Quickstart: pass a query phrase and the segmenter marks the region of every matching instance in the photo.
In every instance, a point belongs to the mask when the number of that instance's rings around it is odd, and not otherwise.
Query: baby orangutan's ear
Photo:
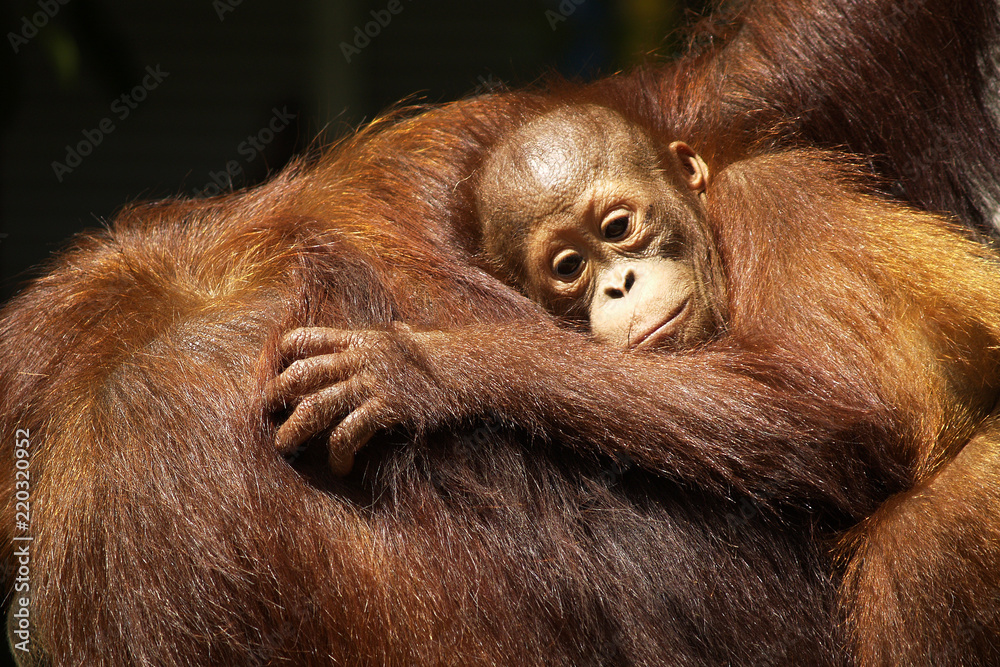
[[[686,179],[688,187],[693,191],[700,194],[706,190],[709,180],[709,172],[706,162],[692,148],[682,141],[674,141],[669,145],[669,150]]]

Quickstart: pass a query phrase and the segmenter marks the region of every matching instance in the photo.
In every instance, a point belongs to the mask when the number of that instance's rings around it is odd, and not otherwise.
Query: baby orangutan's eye
[[[631,215],[629,211],[618,210],[607,216],[602,224],[601,232],[604,239],[610,241],[617,241],[621,240],[627,236],[630,230],[630,221]]]
[[[569,250],[556,256],[553,262],[553,272],[558,279],[567,281],[576,277],[580,272],[583,266],[583,257],[576,251]]]

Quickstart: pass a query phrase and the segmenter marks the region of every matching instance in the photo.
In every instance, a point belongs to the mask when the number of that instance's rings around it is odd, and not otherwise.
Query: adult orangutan
[[[791,662],[804,655],[824,665],[841,662],[832,586],[821,549],[809,539],[810,517],[782,522],[755,509],[751,500],[661,484],[645,473],[608,474],[610,461],[529,442],[523,433],[485,430],[471,439],[476,424],[411,443],[384,438],[367,449],[350,477],[325,479],[307,453],[291,468],[274,452],[274,431],[263,407],[262,386],[277,372],[277,337],[292,326],[387,327],[395,321],[444,330],[478,323],[533,322],[543,315],[531,304],[448,249],[452,211],[468,210],[467,195],[454,191],[472,137],[460,124],[467,110],[451,109],[427,114],[357,139],[315,167],[289,172],[257,190],[208,201],[161,202],[126,210],[112,230],[85,237],[5,313],[1,340],[4,362],[4,423],[21,430],[31,449],[31,639],[57,664],[521,664]],[[412,198],[415,177],[430,165],[439,171],[418,181],[427,198]],[[494,99],[484,104],[480,115],[502,111]],[[425,224],[400,224],[400,210]]]
[[[861,479],[852,483],[873,493],[839,504],[831,481],[830,502],[780,478],[771,486],[794,491],[765,497],[751,483],[774,475],[781,463],[768,460],[744,491],[724,488],[719,470],[698,480],[692,470],[626,471],[577,438],[578,430],[473,430],[475,422],[413,440],[395,432],[372,440],[343,479],[325,475],[312,447],[291,468],[274,453],[275,427],[264,406],[263,387],[280,370],[279,337],[301,326],[388,331],[401,322],[423,332],[484,325],[491,333],[514,326],[562,335],[539,309],[475,266],[478,227],[471,176],[494,147],[550,102],[543,93],[481,97],[376,126],[312,163],[300,163],[261,188],[203,201],[168,201],[129,208],[108,231],[83,236],[0,314],[0,419],[7,456],[30,450],[30,604],[19,591],[8,600],[15,632],[26,608],[32,654],[55,664],[790,664],[844,664],[855,660],[839,630],[835,571],[820,540],[902,484],[903,474],[887,476],[882,493]],[[982,93],[994,25],[991,3],[783,2],[750,5],[719,42],[679,62],[553,94],[568,103],[601,101],[659,136],[684,137],[715,170],[764,144],[802,138],[885,155],[876,167],[915,204],[955,211],[970,225],[990,219],[996,136]],[[8,499],[0,542],[8,559],[14,548],[17,481],[12,471],[0,478]],[[797,416],[759,414],[759,436]],[[933,178],[920,168],[931,145],[941,147]],[[895,460],[888,452],[869,469],[877,474]],[[987,651],[972,628],[973,660]],[[726,401],[736,387],[721,387],[713,402]]]

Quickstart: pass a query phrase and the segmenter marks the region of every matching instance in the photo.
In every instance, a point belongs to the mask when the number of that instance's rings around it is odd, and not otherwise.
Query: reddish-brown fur
[[[1000,566],[1000,531],[989,510],[1000,478],[987,449],[1000,445],[990,418],[1000,392],[1000,260],[946,220],[899,207],[859,191],[843,156],[793,152],[748,158],[725,169],[706,192],[712,236],[719,245],[729,296],[727,330],[718,340],[680,354],[616,352],[549,324],[478,325],[446,331],[357,334],[352,344],[365,356],[346,401],[356,407],[370,396],[382,401],[386,423],[429,432],[476,414],[495,413],[506,423],[629,458],[678,481],[716,490],[736,489],[774,507],[804,507],[836,517],[863,520],[841,546],[849,575],[840,597],[861,664],[916,664],[926,660],[988,664],[1000,658],[993,640],[1000,637],[995,601],[1000,589],[993,575]],[[330,367],[318,354],[330,350],[319,332],[293,338],[296,356],[313,357],[289,374],[296,382]],[[299,409],[320,431],[327,423],[323,401]],[[986,513],[957,501],[964,495],[978,499]],[[979,456],[962,450],[974,435]],[[960,450],[963,464],[946,463]],[[956,639],[968,627],[971,641]]]
[[[742,461],[710,410],[747,401],[729,385],[716,388],[696,420],[663,421],[663,429],[724,436],[703,441],[718,452],[716,470],[703,479],[681,464],[668,471],[682,486],[559,445],[580,427],[544,431],[544,439],[469,424],[413,442],[399,436],[371,443],[348,479],[329,479],[307,455],[292,469],[272,452],[274,426],[262,411],[260,388],[276,371],[275,339],[293,325],[379,328],[397,319],[429,330],[515,322],[548,331],[540,312],[473,266],[476,232],[465,181],[496,138],[542,102],[504,94],[465,102],[371,130],[311,165],[299,165],[259,189],[214,200],[143,205],[122,213],[110,231],[83,236],[0,315],[0,425],[8,461],[16,428],[31,430],[31,641],[57,664],[844,664],[854,660],[837,628],[834,570],[819,539],[913,481],[899,472],[913,454],[886,401],[901,395],[906,418],[937,396],[919,390],[919,368],[895,379],[876,364],[873,377],[846,373],[857,367],[800,339],[789,360],[816,359],[816,372],[771,388],[804,412],[780,414],[743,407],[752,441],[763,443],[775,424],[797,428],[822,415],[807,404],[812,381],[851,378],[878,428],[857,435],[902,445],[859,467],[830,449],[813,449],[825,465],[816,485],[839,511],[774,515],[748,496],[718,494],[729,471],[753,494],[809,498],[793,478],[768,481],[782,465],[773,449]],[[667,68],[652,68],[559,94],[568,100],[601,98],[667,135],[685,137],[720,166],[748,153],[750,145],[805,140],[887,155],[877,166],[915,204],[955,211],[969,224],[982,224],[995,193],[996,133],[983,105],[981,69],[971,66],[994,34],[991,3],[926,0],[894,13],[895,2],[784,1],[755,5],[727,43]],[[860,567],[847,569],[848,608],[860,660],[891,663],[897,650],[939,665],[921,646],[945,647],[953,664],[990,660],[996,620],[988,591],[991,531],[959,501],[970,493],[991,517],[989,486],[977,481],[992,465],[986,438],[970,445],[935,477],[919,476],[946,530],[912,537],[932,578],[920,579],[878,538]],[[900,540],[907,513],[890,502],[863,529]],[[13,475],[4,475],[3,556],[9,563],[14,525]],[[798,186],[808,200],[838,202],[839,188],[804,175]],[[972,429],[946,410],[929,413],[920,431],[942,424],[959,435]],[[942,603],[952,591],[963,592],[956,610],[973,623],[956,625]],[[941,258],[922,235],[920,249],[904,244],[907,256]],[[977,256],[971,246],[956,240],[951,254]],[[610,439],[633,448],[637,443],[623,430]],[[811,236],[794,247],[808,256]],[[742,358],[750,382],[757,366]]]
[[[819,548],[806,539],[808,520],[793,528],[763,515],[749,503],[661,486],[642,473],[607,474],[610,464],[527,441],[521,434],[466,428],[415,443],[378,442],[346,481],[304,478],[274,454],[272,429],[262,413],[260,387],[274,372],[275,336],[298,323],[373,328],[395,319],[437,328],[540,317],[532,305],[441,249],[456,210],[470,210],[452,194],[469,138],[457,122],[465,111],[435,112],[360,139],[314,168],[289,173],[256,191],[207,202],[168,202],[135,208],[121,215],[113,231],[79,239],[57,268],[12,303],[3,321],[4,429],[30,428],[32,446],[32,640],[59,664],[551,664],[624,663],[787,662],[800,653],[835,665],[839,651],[833,620],[833,592]],[[424,227],[395,224],[398,209],[429,223]],[[299,471],[313,476],[318,465],[305,460]],[[483,114],[500,112],[495,100]]]

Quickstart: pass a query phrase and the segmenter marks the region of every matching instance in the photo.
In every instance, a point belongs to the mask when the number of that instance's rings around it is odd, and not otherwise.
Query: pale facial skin
[[[709,177],[707,164],[683,142],[673,142],[662,157],[651,139],[639,128],[611,110],[588,104],[553,111],[522,128],[498,148],[486,165],[479,195],[479,210],[484,222],[487,250],[501,255],[501,261],[516,267],[527,294],[557,314],[585,317],[596,340],[621,348],[686,347],[705,339],[711,324],[710,307],[692,253],[692,231],[705,228],[702,202]],[[491,241],[520,231],[524,240],[521,257],[510,257],[518,249]]]

